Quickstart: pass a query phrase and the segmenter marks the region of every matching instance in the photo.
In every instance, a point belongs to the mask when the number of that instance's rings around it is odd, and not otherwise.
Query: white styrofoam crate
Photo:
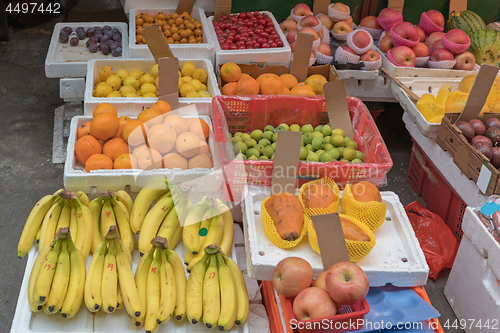
[[[265,11],[260,11],[260,13],[269,16],[272,20],[274,24],[274,28],[280,37],[284,47],[251,49],[226,50],[222,50],[219,44],[213,25],[213,16],[207,17],[208,25],[208,33],[215,46],[215,65],[216,67],[227,62],[242,63],[272,64],[289,65],[291,58],[291,49],[278,23],[271,12]]]
[[[378,75],[375,79],[365,79],[351,78],[345,79],[346,90],[350,96],[357,97],[363,101],[382,102],[396,102],[391,89],[391,83],[389,79],[382,75]]]
[[[213,125],[209,117],[197,114],[194,110],[186,110],[180,109],[180,113],[184,118],[198,117],[208,123],[210,128],[209,140],[208,144],[211,152],[214,167],[210,169],[206,169],[198,168],[185,170],[177,169],[156,169],[150,170],[128,169],[97,170],[87,173],[84,166],[76,158],[74,151],[76,140],[77,128],[84,123],[92,120],[92,116],[79,116],[73,117],[71,124],[70,135],[68,139],[66,160],[64,168],[64,186],[67,190],[78,191],[91,192],[93,187],[99,193],[109,190],[116,191],[130,186],[130,191],[137,192],[148,183],[158,178],[166,178],[170,181],[177,183],[181,182],[187,185],[193,186],[192,191],[215,192],[222,186],[222,177],[219,154],[216,146],[214,142]],[[186,109],[193,107],[189,106]]]
[[[20,291],[16,309],[10,332],[12,333],[49,332],[56,333],[67,332],[78,333],[83,332],[110,333],[118,332],[129,333],[140,333],[144,332],[144,327],[138,328],[134,326],[131,318],[127,313],[125,309],[116,310],[113,314],[107,314],[102,311],[94,313],[89,312],[83,301],[80,309],[73,319],[64,319],[60,314],[50,315],[45,314],[44,311],[32,313],[27,300],[27,292],[30,274],[35,260],[38,254],[35,245],[29,252],[27,256],[27,263]],[[205,327],[202,322],[195,325],[191,324],[186,320],[180,323],[173,319],[158,329],[159,331],[176,333],[195,332],[206,333],[214,331]],[[140,258],[139,251],[135,250],[132,253],[132,269],[134,273]],[[234,326],[231,332],[245,333],[249,333],[249,322],[242,326]],[[186,251],[181,239],[176,247],[175,251],[179,256],[183,260]],[[234,246],[231,252],[231,258],[237,262],[236,253]],[[87,268],[90,263],[91,259],[91,254],[86,260]],[[190,276],[187,272],[185,276]]]
[[[120,0],[125,13],[129,17],[131,9],[142,9],[157,8],[161,8],[166,5],[164,0],[150,0],[146,1],[140,0]],[[215,0],[196,0],[194,4],[196,6],[202,8],[205,12],[212,13],[214,12],[215,4]]]
[[[60,97],[66,102],[70,102],[83,101],[85,92],[85,78],[60,78]]]
[[[364,70],[337,70],[338,74],[339,74],[340,78],[345,80],[348,79],[371,80],[375,80],[379,75],[379,71],[378,69],[376,70],[370,70],[372,71]]]
[[[157,63],[153,60],[100,60],[90,61],[86,81],[84,105],[84,113],[88,115],[92,114],[94,108],[99,104],[105,102],[109,103],[115,106],[119,112],[118,116],[125,115],[136,115],[141,111],[143,105],[153,105],[159,98],[130,97],[126,98],[121,97],[107,98],[105,97],[101,98],[93,96],[93,89],[95,80],[99,74],[99,70],[105,66],[111,66],[115,72],[121,69],[125,69],[129,71],[136,70],[140,70],[149,74],[151,67]],[[204,59],[203,60],[179,59],[179,69],[188,61],[192,62],[196,67],[204,69],[208,73],[207,84],[207,90],[213,96],[221,95],[217,82],[211,61]],[[191,98],[179,97],[179,103],[186,104],[195,104],[199,108],[204,108],[208,115],[211,108],[212,98],[208,97]],[[177,83],[178,77],[172,78]]]
[[[89,60],[102,59],[129,59],[128,34],[128,28],[126,23],[116,22],[60,22],[55,25],[51,39],[45,62],[45,73],[48,78],[85,78],[87,74],[87,65]],[[107,25],[113,28],[118,28],[122,34],[122,56],[118,57],[114,57],[110,54],[105,56],[99,51],[95,53],[90,53],[85,45],[88,38],[81,40],[77,46],[73,47],[69,43],[63,44],[59,42],[59,35],[61,30],[67,26],[73,28],[73,32],[79,27],[88,28],[97,26],[102,27]]]
[[[429,268],[421,248],[398,196],[392,192],[381,192],[383,202],[387,205],[386,221],[375,231],[376,245],[366,257],[357,263],[365,271],[369,278],[371,287],[383,286],[388,283],[401,287],[405,287],[425,285],[428,277]],[[243,218],[245,241],[247,253],[247,271],[250,278],[271,281],[274,268],[284,257],[295,256],[306,260],[311,264],[315,277],[323,271],[321,256],[312,249],[306,236],[296,247],[285,250],[274,245],[265,234],[260,214],[262,201],[270,195],[270,187],[254,186],[246,186],[244,190]]]
[[[458,320],[464,320],[468,323],[462,327],[466,332],[483,333],[500,330],[500,286],[499,282],[500,276],[500,246],[487,231],[469,206],[464,215],[462,225],[464,232],[453,266],[444,289],[444,293]]]
[[[176,57],[180,59],[190,59],[194,58],[199,59],[208,59],[213,63],[215,56],[214,42],[210,35],[207,32],[209,29],[206,17],[205,12],[202,8],[195,6],[191,13],[192,17],[197,20],[202,24],[203,36],[203,43],[187,44],[169,44],[171,50]],[[131,9],[129,13],[129,41],[130,59],[155,59],[146,44],[136,44],[136,32],[135,17],[137,14],[144,13],[155,15],[160,11],[166,14],[174,14],[176,7],[170,7],[171,4],[167,4],[163,3],[162,5],[154,8]]]

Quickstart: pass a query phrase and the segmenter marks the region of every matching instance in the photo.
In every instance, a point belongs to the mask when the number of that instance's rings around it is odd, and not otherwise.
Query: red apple
[[[320,24],[320,21],[313,15],[308,15],[301,19],[299,23],[299,26],[303,28],[306,27],[314,27]]]
[[[337,305],[351,305],[361,301],[367,294],[369,290],[369,280],[365,272],[359,266],[354,263],[348,262],[340,262],[335,264],[328,269],[326,279],[326,285],[328,292]]]
[[[314,287],[318,287],[323,289],[326,291],[327,291],[326,284],[325,280],[326,278],[327,271],[323,271],[325,272],[320,273],[314,281],[312,285]]]
[[[426,35],[422,28],[421,28],[418,23],[416,27],[416,28],[419,34],[420,39],[418,40],[423,43],[424,43],[426,38]]]
[[[402,66],[411,67],[413,67],[415,63],[416,56],[412,49],[406,46],[399,46],[392,49],[391,52],[392,57],[396,63]]]
[[[372,40],[372,39],[370,35],[364,30],[359,29],[361,30],[356,30],[356,31],[352,37],[352,41],[355,46],[361,49],[365,48],[371,44]]]
[[[281,260],[274,269],[272,278],[273,286],[278,293],[286,297],[295,297],[301,291],[311,285],[313,276],[313,271],[311,265],[304,259],[296,257],[288,257]]]
[[[342,46],[343,49],[348,52],[352,54],[357,55],[351,48],[346,45]]]
[[[310,287],[301,291],[295,298],[293,302],[293,312],[297,320],[301,321],[304,320],[317,319],[335,316],[336,314],[336,305],[326,290],[316,287]]]
[[[432,44],[430,48],[429,48],[431,52],[436,49],[440,48],[444,48],[444,46],[442,40],[443,39],[439,40]]]
[[[345,20],[349,25],[352,25],[353,21],[353,19],[351,15],[350,17]]]
[[[332,29],[335,22],[334,22],[332,18],[325,14],[321,14],[317,17],[322,24],[324,26],[329,30],[331,30]]]
[[[430,47],[437,41],[442,39],[442,36],[446,33],[440,32],[432,32],[427,38],[425,42],[425,44],[429,47]]]
[[[333,33],[338,34],[347,34],[351,32],[353,30],[350,24],[349,24],[345,21],[340,21],[336,23],[335,23],[333,27]]]
[[[286,33],[292,29],[298,29],[297,23],[292,19],[285,19],[280,25],[280,27],[283,33]]]
[[[379,48],[382,52],[387,53],[387,51],[393,47],[392,38],[390,35],[386,35],[380,40],[379,44]]]
[[[329,5],[331,8],[344,13],[348,13],[349,11],[349,7],[342,3],[338,3],[340,2]]]
[[[323,33],[323,29],[322,29],[317,32],[318,34],[318,38],[319,36],[320,40],[323,40],[324,34]]]
[[[454,55],[450,52],[443,48],[438,48],[433,50],[432,50],[430,54],[430,58],[429,60],[433,61],[437,61],[454,60]]]
[[[305,27],[300,30],[300,33],[305,33],[310,34],[314,36],[314,40],[317,40],[319,37],[317,32],[311,27]]]
[[[392,28],[393,33],[394,33],[405,39],[412,41],[419,41],[420,37],[418,31],[414,25],[409,22],[401,22]]]
[[[360,21],[359,26],[373,29],[382,29],[378,22],[376,17],[374,16],[366,16]]]
[[[445,21],[443,16],[442,13],[436,10],[430,10],[426,12],[426,13],[429,19],[430,19],[437,25],[441,28],[444,28]]]
[[[380,56],[378,52],[372,49],[369,50],[361,55],[360,57],[360,61],[368,61],[366,62],[376,61],[380,59]]]
[[[289,29],[286,38],[288,42],[290,44],[294,42],[298,33],[298,29]]]
[[[299,3],[293,8],[292,13],[297,16],[305,16],[313,14],[310,8],[307,4],[301,3]]]
[[[320,53],[327,56],[331,56],[331,50],[329,45],[325,43],[320,43],[317,50]]]
[[[399,12],[396,11],[390,8],[385,8],[381,10],[378,16],[378,18],[390,18],[395,17],[399,15]]]
[[[468,35],[462,30],[460,29],[452,29],[447,32],[444,36],[444,38],[448,41],[452,43],[461,44],[468,44],[470,43],[470,39]]]
[[[462,70],[473,70],[475,66],[475,59],[474,55],[470,52],[466,51],[459,54],[456,54],[455,57],[456,63],[453,69]]]
[[[421,42],[420,42],[411,48],[414,52],[416,57],[425,57],[429,56],[430,52],[429,48],[424,44]]]

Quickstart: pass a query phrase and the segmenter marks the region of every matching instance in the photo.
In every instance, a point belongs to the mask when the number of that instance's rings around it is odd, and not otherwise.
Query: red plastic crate
[[[281,123],[305,125],[310,123],[314,126],[328,123],[328,116],[324,97],[315,96],[311,97],[279,95],[267,96],[217,96],[212,99],[212,118],[214,123],[216,143],[221,154],[222,164],[224,168],[228,192],[225,199],[234,202],[240,202],[244,184],[271,185],[273,160],[235,160],[229,133],[233,134],[237,132],[250,132],[257,128],[263,130],[267,124],[275,127]],[[365,162],[356,164],[334,161],[326,163],[310,162],[299,162],[298,173],[298,185],[309,180],[325,177],[333,178],[341,189],[347,184],[363,180],[367,180],[378,186],[384,185],[386,181],[386,174],[392,168],[393,163],[386,146],[370,113],[362,101],[354,97],[347,97],[349,112],[355,132],[355,139],[358,143],[358,150],[362,151],[365,156]],[[331,124],[334,129],[336,124]]]

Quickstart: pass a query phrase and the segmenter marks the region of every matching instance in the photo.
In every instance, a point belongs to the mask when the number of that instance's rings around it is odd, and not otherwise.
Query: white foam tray
[[[74,151],[77,128],[84,123],[92,120],[92,116],[74,116],[71,122],[70,135],[68,139],[66,160],[64,168],[64,186],[67,190],[78,191],[83,191],[87,193],[94,191],[98,193],[108,190],[116,191],[130,186],[130,191],[137,192],[143,187],[154,179],[166,177],[170,181],[177,183],[181,182],[194,187],[191,191],[215,192],[222,186],[222,176],[220,162],[220,156],[214,141],[213,126],[209,117],[191,113],[181,112],[182,116],[186,118],[195,117],[199,117],[208,123],[210,128],[209,141],[208,143],[210,148],[214,167],[211,169],[198,168],[185,170],[177,169],[156,169],[150,170],[128,169],[97,170],[87,173],[84,166],[76,158]]]
[[[215,66],[217,67],[221,64],[228,62],[241,63],[256,63],[261,65],[268,64],[279,64],[288,66],[290,64],[291,54],[291,49],[285,37],[280,28],[278,23],[271,12],[265,11],[260,11],[260,13],[265,14],[271,18],[274,24],[274,28],[280,37],[280,38],[283,43],[283,47],[271,48],[267,48],[236,50],[221,50],[213,25],[213,16],[207,17],[208,25],[208,34],[214,43],[215,49]]]
[[[146,1],[140,0],[120,0],[125,13],[129,17],[131,9],[142,9],[157,8],[161,8],[166,5],[164,0],[150,0]],[[215,0],[196,0],[195,3],[196,6],[202,8],[206,12],[214,12],[215,4]]]
[[[60,78],[60,97],[66,102],[84,101],[85,87],[85,78]]]
[[[373,70],[369,71],[365,70],[337,70],[338,74],[339,74],[340,78],[345,80],[348,79],[369,80],[375,80],[379,75],[379,70],[377,69],[378,70]]]
[[[140,70],[149,74],[151,67],[157,63],[153,60],[98,60],[90,61],[86,80],[84,104],[84,113],[90,115],[98,104],[105,102],[110,103],[120,110],[118,115],[136,115],[142,110],[142,106],[146,105],[150,106],[156,102],[159,98],[128,97],[130,98],[116,97],[108,98],[104,97],[100,98],[92,95],[95,81],[101,68],[105,66],[111,66],[115,72],[121,69],[125,69],[129,71],[136,70]],[[182,68],[183,64],[189,61],[193,63],[197,68],[202,68],[208,73],[207,84],[207,90],[213,97],[221,94],[219,90],[211,61],[204,59],[200,60],[190,59],[179,59],[179,69]],[[212,98],[208,97],[191,98],[179,97],[179,103],[186,104],[195,104],[199,108],[203,108],[209,114],[211,107]],[[178,83],[178,76],[171,79]]]
[[[110,333],[121,332],[125,333],[129,332],[144,333],[144,327],[137,328],[133,325],[131,317],[126,313],[125,309],[118,310],[112,314],[107,314],[101,311],[94,314],[88,311],[83,301],[79,311],[74,318],[68,320],[63,318],[60,314],[48,315],[42,311],[37,313],[32,313],[27,302],[27,290],[31,271],[35,260],[38,254],[36,247],[32,247],[27,256],[27,263],[20,291],[16,309],[10,332],[12,333],[47,332],[57,333],[64,332],[70,332],[74,333],[85,332],[95,332]],[[201,322],[194,325],[190,323],[186,320],[179,324],[176,320],[171,320],[166,324],[158,329],[159,332],[172,332],[176,333],[197,332],[203,333],[213,332],[213,330],[207,329]],[[132,254],[132,268],[135,273],[140,258],[139,251],[134,250]],[[230,332],[249,333],[248,323],[244,325],[234,327]],[[175,250],[183,261],[185,250],[181,239]],[[236,252],[234,246],[231,252],[231,258],[236,261]],[[88,266],[92,256],[87,257],[87,268]]]
[[[381,192],[383,201],[387,204],[387,214],[385,223],[375,231],[376,245],[366,257],[357,263],[365,271],[369,278],[371,287],[383,286],[388,283],[401,287],[405,287],[425,285],[428,277],[429,268],[410,223],[398,196],[392,192]],[[270,187],[252,186],[246,186],[244,190],[243,217],[244,232],[247,255],[247,271],[250,278],[271,281],[274,268],[282,259],[291,256],[301,257],[311,264],[315,277],[323,271],[321,256],[312,249],[306,236],[297,247],[286,250],[278,248],[266,236],[260,214],[262,201],[270,195]]]
[[[208,59],[213,63],[215,56],[214,40],[211,37],[206,31],[209,30],[204,10],[200,7],[194,6],[191,15],[202,24],[203,36],[203,43],[189,44],[169,44],[172,51],[175,56],[180,59],[190,59],[194,58],[199,59]],[[129,39],[130,59],[155,59],[146,44],[136,44],[136,32],[135,17],[137,14],[144,13],[156,15],[157,13],[161,11],[166,14],[170,14],[174,13],[177,6],[173,7],[173,4],[162,2],[160,6],[152,8],[148,6],[148,8],[140,8],[130,9],[129,16]]]
[[[369,79],[349,78],[345,79],[346,90],[349,94],[349,96],[353,96],[358,98],[363,101],[380,102],[397,102],[393,95],[391,88],[391,80],[387,78],[383,75],[379,75],[374,79]]]
[[[85,78],[87,74],[87,64],[89,60],[104,59],[129,59],[128,34],[128,28],[126,23],[116,22],[62,22],[55,25],[51,39],[45,62],[45,73],[48,78]],[[77,27],[88,28],[98,26],[102,27],[108,25],[113,28],[118,28],[122,34],[122,56],[118,57],[114,57],[110,54],[105,56],[99,51],[95,53],[90,53],[85,45],[88,38],[81,40],[77,46],[73,47],[69,43],[63,44],[59,42],[59,35],[61,30],[67,26],[72,27],[74,32]]]

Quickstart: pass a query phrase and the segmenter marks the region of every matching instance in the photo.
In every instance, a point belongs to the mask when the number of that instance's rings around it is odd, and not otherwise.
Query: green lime
[[[250,137],[256,141],[257,142],[259,142],[263,137],[263,132],[260,130],[254,130],[250,135]]]
[[[271,125],[266,125],[264,129],[264,133],[265,132],[269,131],[274,132],[274,127]]]
[[[269,158],[274,154],[274,149],[270,146],[266,146],[268,147],[264,147],[263,151],[263,155]]]
[[[308,132],[303,135],[303,141],[307,146],[307,144],[311,144],[314,138],[314,135],[312,133]]]
[[[257,144],[256,140],[252,139],[248,139],[244,141],[244,143],[248,148],[252,148],[253,147]]]
[[[301,147],[300,152],[300,160],[306,160],[308,153],[309,155],[309,150],[307,148],[303,147]]]
[[[329,150],[330,154],[331,154],[333,159],[338,160],[340,157],[341,156],[340,152],[338,148],[333,148]]]
[[[319,125],[315,127],[314,131],[317,132],[322,132],[323,126],[324,125]]]
[[[316,153],[312,152],[309,152],[308,156],[307,157],[307,161],[312,162],[319,162],[319,157]]]
[[[343,153],[343,158],[344,158],[350,161],[356,158],[356,152],[353,148],[349,147],[346,147]]]
[[[331,135],[335,134],[339,134],[343,136],[341,137],[345,137],[345,132],[341,129],[334,129],[333,128],[332,133]]]
[[[240,150],[240,151],[242,154],[246,154],[247,148],[246,144],[242,142],[237,142],[235,146],[238,146]]]
[[[329,152],[325,152],[321,153],[321,154],[319,158],[320,162],[328,162],[332,161],[333,157],[332,156]]]
[[[271,144],[272,143],[268,140],[266,139],[262,139],[258,141],[258,144],[263,146],[264,147],[270,146]]]
[[[242,142],[243,141],[240,136],[235,136],[237,137],[233,137],[231,140],[232,143],[235,144],[238,142]]]
[[[364,160],[364,156],[362,152],[357,150],[356,153],[356,159],[358,159],[362,161]]]
[[[317,150],[322,149],[323,149],[324,145],[324,139],[319,137],[317,137],[313,139],[311,145],[312,143],[313,148]]]
[[[265,139],[271,142],[273,139],[273,134],[275,134],[271,131],[265,131],[263,135],[263,139]]]
[[[332,134],[332,130],[330,126],[326,125],[324,125],[321,132],[322,132],[324,136],[330,136]]]
[[[292,124],[291,126],[290,124],[290,131],[297,132],[301,131],[301,129],[300,125],[296,124]]]
[[[246,153],[246,157],[250,159],[251,156],[255,156],[253,157],[257,158],[261,155],[260,154],[258,150],[254,148],[249,148],[251,149],[248,149]]]
[[[343,146],[344,144],[344,137],[339,134],[333,134],[331,137],[330,142],[333,146],[338,147]]]
[[[310,133],[314,131],[314,129],[311,124],[305,124],[307,125],[303,125],[301,129],[301,132],[305,134],[306,133]]]

